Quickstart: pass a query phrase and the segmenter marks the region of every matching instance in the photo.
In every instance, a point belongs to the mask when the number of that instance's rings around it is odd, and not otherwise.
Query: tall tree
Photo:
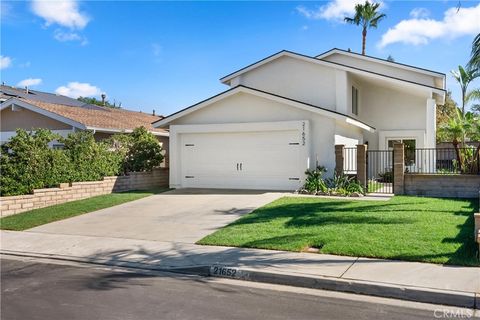
[[[377,28],[379,22],[384,19],[386,15],[377,11],[381,3],[371,3],[367,1],[363,4],[355,4],[355,15],[352,17],[345,17],[344,20],[345,22],[359,26],[362,26],[362,55],[366,55],[365,54],[367,31],[370,28]]]
[[[115,101],[112,105],[108,100],[102,101],[98,100],[94,97],[81,97],[81,96],[76,99],[78,100],[85,103],[90,104],[101,106],[118,109],[119,108],[121,108],[121,103],[117,106]]]
[[[451,138],[449,134],[448,134],[443,130],[441,128],[445,127],[451,119],[456,117],[458,108],[457,103],[452,99],[451,94],[451,90],[446,93],[445,103],[442,105],[437,105],[436,112],[436,127],[439,129],[435,132],[437,133],[436,140],[438,142],[451,142]]]
[[[458,70],[452,70],[451,73],[452,75],[459,84],[461,89],[462,99],[462,114],[465,115],[465,107],[469,100],[473,98],[475,94],[472,95],[471,93],[467,91],[470,83],[477,78],[480,77],[480,73],[478,68],[471,68],[469,65],[465,68],[459,65]]]
[[[472,69],[477,69],[477,71],[480,67],[480,32],[474,39],[472,43],[471,58],[469,62],[469,67]]]

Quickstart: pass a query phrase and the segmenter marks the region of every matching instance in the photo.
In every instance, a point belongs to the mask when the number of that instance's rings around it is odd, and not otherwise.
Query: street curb
[[[317,276],[314,277],[259,271],[246,268],[237,268],[225,265],[216,267],[231,268],[237,270],[235,276],[228,276],[213,274],[212,269],[215,266],[210,267],[210,276],[250,281],[317,289],[336,291],[390,298],[420,302],[447,305],[459,307],[474,308],[472,309],[480,308],[479,301],[480,295],[474,293],[445,290],[440,290],[416,287],[349,279],[342,279],[338,278]]]
[[[132,268],[136,269],[176,273],[180,274],[224,278],[256,282],[325,290],[351,293],[404,300],[461,307],[476,309],[480,309],[480,293],[476,293],[446,290],[441,290],[409,286],[405,286],[376,282],[320,276],[307,276],[261,271],[229,265],[203,265],[180,267],[157,267],[153,265],[127,261],[114,261],[101,259],[93,260],[76,257],[71,257],[32,253],[0,250],[1,255],[8,256],[41,258],[64,261],[69,261],[94,264],[99,265]]]

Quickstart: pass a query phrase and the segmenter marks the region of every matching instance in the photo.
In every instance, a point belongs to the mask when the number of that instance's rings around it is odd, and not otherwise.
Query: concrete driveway
[[[241,216],[284,195],[279,192],[245,191],[241,190],[191,189],[179,189],[152,196],[124,204],[30,229],[28,232],[74,235],[148,240],[189,243],[194,243],[215,230],[237,219]]]

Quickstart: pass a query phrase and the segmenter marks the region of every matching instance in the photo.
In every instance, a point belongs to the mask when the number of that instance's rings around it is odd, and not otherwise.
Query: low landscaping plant
[[[319,166],[313,170],[308,170],[304,173],[307,175],[302,191],[305,193],[323,195],[333,195],[350,196],[363,194],[363,188],[353,176],[343,175],[335,175],[331,178],[323,178],[323,175],[328,171],[324,166]]]
[[[0,196],[19,195],[31,193],[34,189],[54,187],[61,183],[100,180],[106,176],[125,174],[131,171],[147,171],[159,165],[163,161],[162,148],[155,136],[144,128],[138,128],[130,135],[121,136],[129,143],[121,148],[113,148],[110,140],[96,142],[91,131],[79,131],[70,134],[64,138],[45,129],[37,129],[31,132],[19,129],[11,140],[1,147],[0,156]],[[63,146],[62,150],[49,146],[53,141],[57,141]]]

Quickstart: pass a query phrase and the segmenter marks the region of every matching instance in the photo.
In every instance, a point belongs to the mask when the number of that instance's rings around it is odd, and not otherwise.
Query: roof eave
[[[153,126],[158,128],[168,126],[173,121],[224,98],[239,92],[243,92],[248,93],[271,100],[277,100],[282,103],[283,103],[312,112],[314,112],[348,124],[356,126],[367,131],[374,132],[375,128],[368,125],[360,121],[353,119],[348,116],[329,109],[322,108],[300,101],[281,96],[253,88],[248,87],[241,85],[230,89],[203,101],[181,110],[157,122],[153,123]]]

